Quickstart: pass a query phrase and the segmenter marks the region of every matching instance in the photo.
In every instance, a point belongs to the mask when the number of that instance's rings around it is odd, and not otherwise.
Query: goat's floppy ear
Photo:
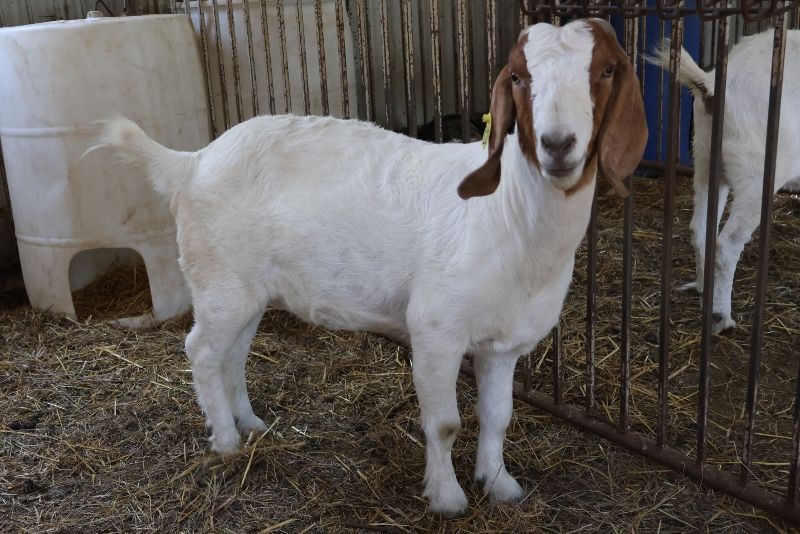
[[[620,197],[625,198],[629,194],[622,181],[635,170],[642,158],[648,137],[648,130],[646,122],[644,108],[634,67],[630,63],[614,37],[613,41],[620,57],[614,78],[612,89],[598,137],[600,171]]]
[[[495,82],[492,92],[491,107],[491,127],[488,148],[488,157],[485,163],[466,177],[458,187],[458,194],[463,199],[492,194],[498,187],[501,173],[500,162],[507,133],[516,119],[516,111],[512,91],[511,69],[507,65],[502,70]]]

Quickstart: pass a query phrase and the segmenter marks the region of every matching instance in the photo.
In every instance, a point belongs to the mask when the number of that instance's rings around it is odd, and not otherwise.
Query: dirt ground
[[[470,482],[477,442],[474,380],[462,376],[458,383],[463,426],[453,453],[455,469],[471,500],[467,517],[448,521],[430,517],[421,498],[424,450],[407,351],[380,337],[362,333],[334,332],[301,323],[283,312],[267,313],[256,336],[248,365],[248,381],[254,408],[270,428],[264,435],[254,436],[237,457],[221,462],[209,454],[203,418],[195,402],[182,341],[192,322],[189,316],[146,332],[113,327],[96,318],[147,306],[145,275],[101,282],[75,296],[84,316],[75,321],[32,311],[18,295],[5,295],[0,307],[0,532],[25,532],[597,532],[760,532],[789,530],[781,520],[719,493],[701,489],[697,484],[517,401],[508,434],[505,459],[528,493],[517,506],[492,506]],[[784,491],[788,470],[797,346],[800,201],[788,194],[777,199],[756,446],[755,480],[777,491]],[[661,180],[637,180],[631,416],[634,429],[651,436],[655,425],[661,209]],[[744,418],[741,400],[746,373],[757,246],[749,244],[739,267],[734,301],[735,332],[713,340],[710,461],[736,473]],[[621,249],[621,203],[601,192],[598,279],[597,401],[602,413],[617,417]],[[695,295],[674,292],[669,443],[693,455],[696,410],[700,299]],[[581,402],[585,368],[585,256],[582,248],[563,318],[565,400]],[[673,269],[675,285],[691,279],[693,266],[688,239],[690,183],[680,181]],[[535,387],[548,392],[552,352],[547,341],[530,358]]]

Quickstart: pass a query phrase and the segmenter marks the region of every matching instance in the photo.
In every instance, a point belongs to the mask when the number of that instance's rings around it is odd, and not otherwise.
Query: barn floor
[[[195,403],[182,341],[191,324],[189,316],[146,333],[116,328],[90,317],[75,322],[34,312],[23,303],[7,297],[0,310],[0,532],[107,532],[111,531],[218,532],[477,532],[664,531],[760,532],[789,530],[780,520],[719,493],[700,489],[695,483],[518,402],[505,449],[510,470],[528,490],[519,506],[493,506],[481,499],[480,491],[469,482],[476,448],[475,389],[472,379],[458,380],[464,426],[454,449],[454,465],[471,501],[467,518],[444,521],[427,516],[420,494],[425,457],[407,351],[379,337],[362,333],[333,332],[303,324],[284,313],[267,313],[252,348],[247,374],[254,407],[271,429],[248,444],[237,457],[223,463],[209,455],[203,419]],[[765,421],[758,424],[756,479],[779,490],[786,479],[797,346],[799,273],[797,198],[780,194],[777,201],[765,356],[759,407]],[[635,429],[650,434],[654,426],[661,181],[641,180],[637,182],[636,252],[631,413]],[[732,334],[715,338],[713,369],[711,461],[731,469],[741,442],[743,373],[749,344],[748,316],[754,279],[755,246],[750,244],[740,265],[733,313],[741,324]],[[597,404],[614,418],[618,364],[621,203],[601,192]],[[700,302],[697,296],[676,293],[671,378],[670,443],[692,453]],[[565,398],[581,400],[585,264],[581,258],[564,315]],[[124,307],[130,313],[148,304],[144,276],[99,283],[76,296],[81,308],[102,317]],[[690,215],[690,183],[680,181],[674,271],[676,283],[691,279],[692,263],[686,232]],[[546,342],[531,358],[536,386],[549,392],[550,354]],[[104,309],[95,304],[114,295]]]

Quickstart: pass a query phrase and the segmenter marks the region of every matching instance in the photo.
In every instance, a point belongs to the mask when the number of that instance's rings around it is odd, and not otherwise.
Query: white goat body
[[[449,453],[460,426],[455,385],[463,353],[472,352],[477,377],[481,428],[475,473],[494,502],[520,499],[524,491],[505,468],[502,447],[511,415],[513,370],[519,356],[532,350],[556,323],[571,279],[575,253],[588,224],[597,167],[615,184],[636,167],[648,136],[636,76],[607,23],[578,21],[559,29],[543,24],[525,30],[494,87],[492,102],[493,121],[488,153],[479,143],[435,145],[392,133],[367,123],[329,118],[285,116],[258,117],[236,126],[196,154],[172,151],[151,140],[132,122],[119,118],[106,125],[104,141],[129,160],[143,166],[153,185],[168,198],[177,223],[181,266],[192,292],[195,326],[185,340],[198,398],[212,429],[211,447],[224,455],[237,451],[240,433],[267,428],[251,409],[244,378],[244,364],[252,338],[266,306],[288,310],[304,319],[333,328],[370,330],[408,341],[412,346],[414,379],[426,438],[425,494],[433,512],[449,515],[463,512],[467,500],[453,469]],[[547,101],[572,96],[574,104],[554,113]],[[538,119],[537,133],[548,136],[549,150],[533,137],[533,122]],[[506,133],[516,121],[516,134]]]
[[[716,333],[736,326],[731,314],[731,299],[735,269],[743,249],[759,225],[765,157],[765,150],[774,30],[769,30],[759,34],[743,38],[731,51],[728,59],[724,125],[722,136],[722,154],[717,225],[721,220],[729,191],[733,198],[728,219],[718,234],[715,264],[713,305],[714,321],[712,328]],[[679,80],[691,90],[695,98],[693,144],[694,166],[694,211],[691,225],[696,261],[696,280],[682,287],[700,292],[704,290],[705,243],[708,195],[715,71],[706,72],[699,68],[686,50],[681,50]],[[787,34],[775,179],[775,191],[785,188],[796,189],[800,183],[800,97],[800,30],[789,30]],[[667,41],[650,61],[665,69],[669,69],[669,44]]]

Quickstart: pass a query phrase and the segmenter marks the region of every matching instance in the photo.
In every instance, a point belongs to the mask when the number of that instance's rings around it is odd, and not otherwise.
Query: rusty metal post
[[[349,118],[349,94],[348,96],[349,83],[347,71],[347,64],[344,25],[344,11],[343,0],[336,0],[335,10],[338,50],[338,60],[340,75],[340,87],[342,99],[341,101],[342,117],[346,119]]]
[[[595,186],[593,196],[587,240],[587,282],[586,305],[586,374],[585,411],[587,415],[593,415],[595,407],[595,361],[596,339],[596,294],[597,290],[596,282],[597,246],[597,189]]]
[[[292,103],[288,68],[288,64],[286,40],[286,29],[285,24],[283,0],[275,0],[276,4],[276,12],[278,21],[280,44],[282,73],[284,89],[284,109],[285,113],[289,113],[292,107]]]
[[[411,0],[401,0],[401,21],[402,43],[404,62],[404,74],[406,105],[407,129],[407,134],[412,137],[417,137],[417,121],[415,75],[414,70],[414,47],[412,17],[412,9]]]
[[[431,48],[432,56],[432,69],[433,103],[435,139],[437,143],[441,143],[443,139],[442,122],[442,94],[441,77],[442,73],[441,58],[441,42],[440,23],[439,0],[429,0],[430,4],[431,17],[430,26],[432,38],[432,44]]]
[[[391,61],[390,46],[389,23],[388,5],[387,0],[379,0],[382,50],[383,85],[384,93],[384,108],[386,124],[386,128],[393,129],[392,95],[391,88]]]
[[[241,122],[243,114],[241,93],[240,74],[235,24],[233,8],[233,0],[226,0],[228,29],[231,40],[232,63],[233,69],[234,93],[234,97],[237,115],[236,123]]]
[[[215,43],[221,94],[223,117],[223,127],[226,131],[230,126],[230,118],[227,97],[227,91],[224,62],[221,38],[221,27],[219,19],[218,6],[218,0],[212,0],[212,5],[215,34]]]
[[[310,100],[308,74],[306,47],[304,31],[304,26],[302,4],[302,0],[296,0],[296,6],[297,22],[299,42],[299,52],[301,64],[301,77],[303,93],[304,112],[305,116],[310,114]]]
[[[672,20],[672,38],[670,50],[670,88],[666,170],[664,180],[664,199],[661,278],[661,296],[659,346],[659,373],[657,441],[658,447],[664,447],[667,437],[669,361],[671,324],[670,320],[672,281],[671,272],[673,223],[675,187],[675,167],[677,162],[675,156],[678,145],[678,131],[680,124],[680,86],[677,75],[680,64],[680,52],[683,40],[683,19]]]
[[[630,428],[629,411],[630,384],[631,326],[632,291],[633,251],[633,228],[635,193],[635,183],[633,175],[627,177],[627,187],[630,194],[624,201],[623,238],[622,310],[620,374],[621,382],[620,391],[619,422],[621,430],[626,431]],[[632,65],[636,66],[636,38],[637,20],[625,20],[625,48]]]
[[[470,116],[470,101],[471,87],[470,72],[471,56],[468,44],[469,8],[466,0],[458,0],[456,5],[457,21],[457,60],[459,76],[460,92],[460,101],[462,136],[462,142],[469,142],[471,137]]]
[[[272,63],[272,59],[270,37],[268,23],[266,0],[260,0],[261,12],[261,22],[262,38],[264,43],[265,59],[265,66],[267,75],[268,93],[268,104],[270,114],[275,114],[276,110]]]
[[[761,213],[759,236],[759,256],[753,322],[746,402],[746,421],[744,445],[742,459],[741,481],[744,485],[749,481],[752,452],[761,353],[763,345],[763,327],[769,263],[769,247],[774,191],[784,69],[788,12],[780,16],[774,31],[769,103]]]
[[[562,374],[561,370],[562,364],[561,326],[561,325],[560,317],[552,333],[553,353],[552,379],[553,383],[552,401],[554,405],[560,405],[562,401]]]
[[[716,245],[719,207],[718,202],[720,180],[723,168],[721,151],[724,120],[727,68],[727,52],[729,35],[726,18],[720,20],[717,34],[714,108],[712,114],[712,129],[709,171],[709,183],[705,245],[705,256],[700,360],[699,379],[698,429],[697,434],[697,462],[702,464],[706,459],[707,441],[708,401],[710,377],[709,368],[712,343],[712,332],[714,280]]]
[[[256,74],[254,45],[252,31],[252,25],[250,9],[250,0],[243,0],[243,5],[246,34],[248,49],[250,75],[251,79],[252,105],[252,115],[255,116],[259,115],[258,88]]]
[[[327,82],[327,76],[325,52],[324,39],[324,35],[321,0],[315,0],[314,5],[315,10],[316,32],[320,82],[322,115],[329,115],[328,91]]]

